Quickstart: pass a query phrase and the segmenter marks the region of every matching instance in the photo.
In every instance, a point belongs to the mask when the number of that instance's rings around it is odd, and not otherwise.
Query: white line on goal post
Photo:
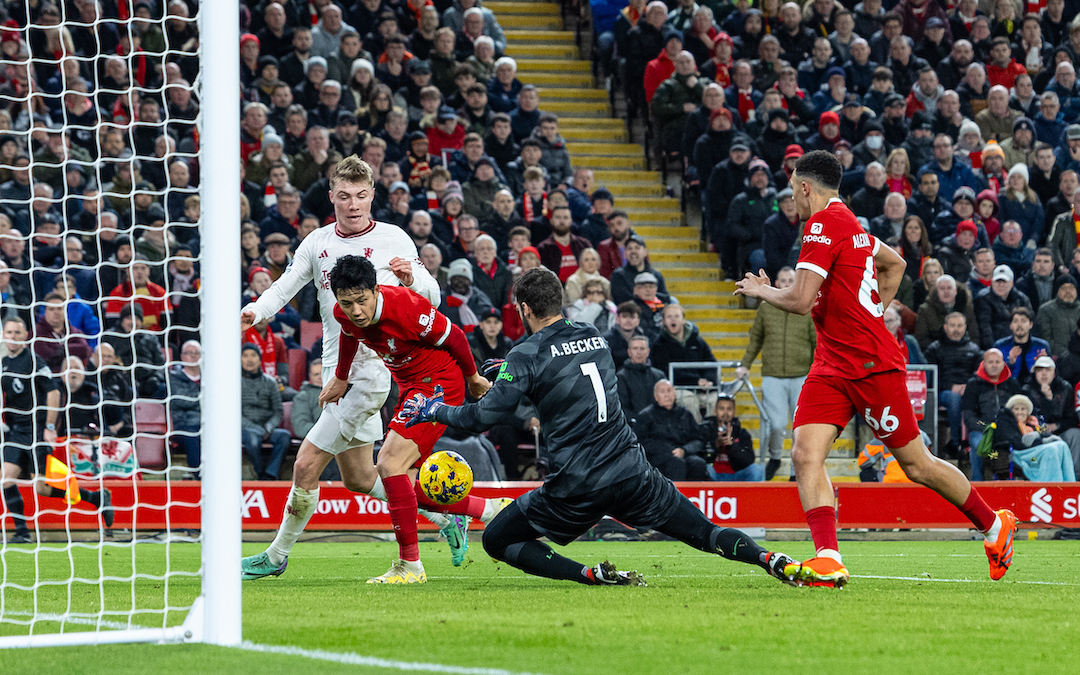
[[[241,641],[241,592],[240,581],[241,539],[240,499],[241,491],[241,386],[238,360],[240,296],[236,267],[240,257],[239,149],[240,145],[238,80],[240,71],[239,38],[239,0],[201,0],[199,11],[202,91],[201,106],[202,133],[200,149],[203,158],[202,281],[203,374],[202,435],[210,450],[202,456],[202,624],[191,640],[236,647]]]

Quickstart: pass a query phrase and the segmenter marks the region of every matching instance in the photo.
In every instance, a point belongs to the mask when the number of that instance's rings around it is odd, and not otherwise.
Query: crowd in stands
[[[761,2],[598,0],[591,2],[600,71],[622,85],[630,115],[645,117],[665,158],[680,161],[684,188],[700,195],[704,232],[727,278],[763,269],[772,278],[798,260],[801,227],[788,182],[797,160],[809,149],[834,152],[845,168],[840,193],[868,232],[895,248],[907,261],[907,275],[885,318],[911,363],[936,362],[942,375],[939,403],[947,413],[951,437],[935,451],[946,456],[970,454],[974,478],[1042,475],[1027,455],[1029,446],[1063,446],[1070,465],[1080,463],[1075,387],[1080,381],[1080,303],[1076,298],[1080,271],[1080,81],[1080,4],[1069,0],[1025,2],[1010,0],[812,0],[802,3],[765,0]],[[1034,433],[1022,444],[999,442],[993,467],[974,451],[983,432],[1004,410],[1006,426]],[[1012,414],[1008,396],[1023,392],[1028,403]]]

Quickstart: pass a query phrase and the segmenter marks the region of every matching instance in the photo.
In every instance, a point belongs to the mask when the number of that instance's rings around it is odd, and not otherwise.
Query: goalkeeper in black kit
[[[542,486],[521,496],[486,526],[482,542],[488,554],[533,575],[594,585],[644,585],[644,579],[635,572],[618,571],[609,561],[590,567],[559,555],[538,539],[544,536],[560,545],[567,545],[608,515],[634,527],[649,527],[707,552],[761,567],[770,575],[789,583],[782,570],[794,560],[783,554],[766,551],[742,531],[715,526],[652,465],[624,417],[617,394],[616,371],[608,345],[594,326],[568,321],[561,317],[562,285],[548,270],[534,269],[521,276],[513,290],[529,338],[512,349],[498,369],[493,388],[478,402],[462,406],[445,405],[439,397],[415,397],[403,407],[410,424],[435,422],[479,433],[502,421],[515,410],[522,396],[536,405],[551,453],[550,472]]]

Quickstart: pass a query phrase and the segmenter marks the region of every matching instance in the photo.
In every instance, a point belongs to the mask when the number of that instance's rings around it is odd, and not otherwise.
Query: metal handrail
[[[759,429],[759,442],[761,430],[768,426],[769,422],[768,416],[754,387],[748,376],[725,382],[722,377],[723,369],[728,368],[738,368],[740,361],[723,361],[671,362],[668,367],[668,379],[674,383],[675,369],[715,369],[717,386],[703,387],[695,385],[675,385],[677,389],[712,389],[733,395],[744,388],[748,389],[752,399],[759,412],[759,417],[762,423]]]

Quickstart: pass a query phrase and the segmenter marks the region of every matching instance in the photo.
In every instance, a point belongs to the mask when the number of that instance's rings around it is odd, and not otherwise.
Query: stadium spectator
[[[969,379],[962,396],[963,422],[967,430],[970,449],[971,475],[972,480],[980,480],[984,478],[983,458],[975,450],[979,445],[983,435],[992,422],[993,424],[1009,397],[1021,392],[1021,386],[1011,375],[1000,350],[992,347],[984,353],[982,361],[974,376]]]
[[[606,278],[611,278],[613,273],[627,264],[627,257],[625,251],[626,244],[634,233],[631,227],[629,217],[625,211],[619,210],[613,210],[606,218],[608,231],[611,236],[601,242],[598,248],[601,257],[600,274]],[[616,294],[613,292],[613,300]]]
[[[641,326],[641,309],[635,301],[628,301],[618,304],[616,312],[615,325],[604,334],[605,339],[612,354],[613,360],[617,369],[622,367],[628,358],[628,351],[629,341],[636,336],[646,336],[645,330]]]
[[[479,317],[493,306],[492,300],[482,291],[473,287],[473,264],[467,259],[461,258],[451,262],[448,269],[448,290],[443,291],[443,298],[439,311],[468,334],[479,324]]]
[[[518,95],[516,108],[509,113],[511,121],[511,129],[516,142],[521,143],[532,136],[534,130],[539,124],[541,113],[539,109],[539,95],[534,85],[526,84],[522,88]]]
[[[1070,196],[1071,209],[1055,217],[1050,228],[1047,243],[1053,257],[1054,264],[1059,268],[1063,267],[1067,262],[1071,261],[1073,252],[1077,247],[1077,233],[1080,229],[1077,224],[1080,220],[1080,187],[1076,187]]]
[[[667,374],[672,363],[701,362],[714,362],[715,358],[709,346],[701,336],[699,330],[692,322],[686,321],[684,308],[677,304],[667,304],[661,311],[662,321],[658,335],[653,341],[651,356],[653,365]],[[715,385],[716,371],[712,368],[695,369],[685,368],[676,368],[672,381],[680,387],[710,388]],[[679,389],[677,397],[680,403],[688,408],[697,420],[703,408],[707,409],[711,402],[702,390]]]
[[[675,55],[673,73],[659,84],[650,100],[653,117],[659,127],[661,149],[665,152],[676,152],[680,149],[684,128],[689,114],[696,110],[702,99],[705,86],[708,82],[699,76],[693,55],[688,51],[682,51]],[[677,44],[673,39],[669,44]]]
[[[571,229],[573,223],[569,206],[561,206],[551,209],[550,219],[552,234],[546,239],[537,245],[540,256],[541,264],[557,274],[561,282],[565,282],[578,268],[577,258],[583,250],[589,248],[591,244],[588,240],[572,233]]]
[[[610,299],[606,285],[602,279],[594,279],[584,282],[582,296],[565,308],[566,316],[571,321],[590,324],[596,327],[601,333],[605,332],[615,325],[616,306]]]
[[[500,307],[508,301],[513,281],[513,275],[504,263],[497,256],[497,249],[495,240],[487,234],[481,234],[475,240],[473,250],[475,257],[473,263],[473,278],[475,288],[486,294],[495,307]]]
[[[58,416],[56,426],[57,435],[61,438],[77,435],[96,436],[102,433],[104,426],[101,415],[100,396],[95,384],[87,378],[83,361],[77,355],[65,358],[59,377],[56,381],[60,394],[60,407],[64,412]]]
[[[713,410],[714,415],[703,420],[699,428],[699,432],[704,440],[706,458],[713,460],[707,467],[708,476],[715,481],[763,481],[765,473],[761,465],[756,462],[750,433],[742,427],[736,413],[736,404],[733,396],[725,393],[718,396]]]
[[[1005,221],[1000,235],[995,241],[992,249],[997,262],[1009,266],[1015,275],[1021,277],[1020,281],[1024,280],[1025,275],[1029,274],[1035,257],[1033,249],[1024,245],[1022,226],[1015,221]],[[1050,288],[1046,288],[1047,296]]]
[[[633,428],[647,455],[649,462],[655,466],[672,481],[691,480],[708,480],[708,475],[704,456],[704,444],[699,435],[697,425],[690,411],[676,403],[676,389],[668,380],[660,380],[654,386],[653,394],[654,402],[638,413]]]
[[[195,340],[189,340],[182,345],[180,356],[181,363],[172,367],[168,373],[169,391],[168,404],[173,433],[171,439],[186,456],[187,466],[194,469],[193,477],[198,479],[201,462],[201,363],[202,351],[201,344]]]
[[[668,294],[658,291],[658,277],[652,272],[640,272],[634,278],[634,293],[633,300],[638,306],[641,312],[641,328],[653,343],[659,337],[662,321],[662,314],[664,307],[677,301]]]
[[[1033,368],[1033,377],[1022,390],[1034,404],[1034,414],[1041,418],[1048,432],[1058,435],[1069,447],[1071,455],[1070,459],[1075,469],[1076,460],[1080,457],[1080,431],[1077,427],[1077,415],[1074,402],[1075,398],[1074,387],[1067,381],[1057,375],[1057,367],[1051,357],[1039,357]]]
[[[749,342],[736,370],[736,377],[742,379],[748,376],[752,365],[760,352],[762,360],[762,394],[770,424],[763,432],[762,458],[769,457],[764,472],[765,480],[771,480],[780,466],[785,430],[792,419],[799,394],[811,363],[816,343],[816,333],[810,315],[797,315],[784,312],[767,303],[762,303],[757,310],[754,322],[749,332]],[[775,286],[782,289],[792,286],[795,280],[794,269],[784,266],[776,275]]]
[[[1037,334],[1050,344],[1050,355],[1056,358],[1064,357],[1069,352],[1069,344],[1080,316],[1080,304],[1077,300],[1077,283],[1075,278],[1068,274],[1063,274],[1054,279],[1054,298],[1040,306],[1036,315],[1037,325]]]
[[[998,265],[993,271],[991,287],[982,291],[975,299],[975,305],[980,346],[988,349],[998,340],[1011,337],[1012,311],[1017,308],[1024,307],[1031,311],[1031,303],[1027,296],[1014,287],[1014,274],[1007,265]]]
[[[638,414],[654,402],[653,394],[655,385],[666,377],[664,372],[649,364],[650,347],[648,338],[643,335],[632,335],[626,350],[626,359],[617,373],[617,389],[620,402],[624,412],[633,424]]]
[[[948,457],[958,456],[962,430],[961,426],[963,397],[969,380],[982,358],[980,349],[968,333],[968,321],[961,312],[955,311],[946,316],[942,336],[929,344],[924,351],[927,362],[938,365],[938,405],[945,408],[950,430],[950,442],[937,454]]]
[[[920,346],[924,351],[933,341],[945,338],[944,331],[947,317],[954,312],[962,314],[965,319],[965,327],[973,341],[978,341],[977,323],[975,317],[974,306],[969,289],[965,284],[960,284],[950,275],[944,274],[936,278],[935,291],[928,295],[925,301],[918,309],[914,335]]]
[[[532,137],[540,143],[541,155],[540,164],[546,169],[549,182],[553,185],[560,185],[572,176],[572,172],[569,154],[566,149],[565,142],[558,131],[558,118],[552,114],[545,114],[540,116],[537,127],[532,133]]]
[[[587,282],[594,281],[600,282],[606,297],[610,295],[610,282],[599,274],[600,257],[596,250],[592,248],[585,248],[578,254],[578,269],[565,281],[565,301],[569,305],[584,297],[584,286]]]
[[[1034,255],[1029,254],[1031,261],[1030,267],[1020,278],[1016,283],[1016,288],[1028,296],[1034,311],[1055,298],[1055,271],[1051,252],[1045,248],[1034,249]]]
[[[50,293],[44,298],[45,308],[35,327],[33,338],[34,351],[56,374],[62,370],[69,357],[77,357],[85,365],[89,360],[92,350],[80,330],[68,325],[63,296],[56,293]]]
[[[103,340],[111,346],[116,360],[126,367],[134,367],[134,377],[136,393],[141,397],[158,398],[159,390],[165,379],[164,367],[165,361],[157,339],[145,330],[142,306],[137,303],[128,303],[123,306],[118,315],[118,320],[111,333],[104,336]]]
[[[1034,324],[1034,312],[1028,307],[1015,307],[1010,314],[1010,335],[996,341],[993,346],[1004,355],[1006,364],[1010,370],[1011,376],[1022,385],[1028,384],[1035,361],[1040,357],[1050,355],[1050,345],[1044,340],[1032,335]]]
[[[478,369],[488,360],[505,358],[509,350],[513,347],[513,343],[503,332],[502,312],[497,308],[492,307],[488,309],[479,316],[479,325],[467,336],[473,356]]]
[[[724,234],[727,240],[735,243],[735,255],[733,268],[725,268],[729,278],[742,278],[747,271],[757,272],[765,258],[760,251],[761,245],[762,225],[776,209],[776,190],[772,187],[769,167],[764,161],[754,160],[749,164],[746,189],[732,200],[729,210]],[[757,252],[757,265],[751,264],[751,260]]]
[[[991,473],[998,479],[1011,479],[1015,470],[1021,471],[1027,479],[1034,481],[1075,481],[1076,477],[1069,447],[1061,438],[1053,434],[1033,415],[1034,409],[1033,401],[1023,394],[1017,394],[1010,397],[997,417],[993,443],[997,456],[989,462]]]
[[[151,269],[144,255],[135,255],[124,282],[111,290],[105,309],[106,320],[111,324],[120,319],[123,309],[131,306],[132,302],[140,308],[139,323],[148,329],[158,331],[164,330],[168,320],[168,306],[165,289],[150,280]]]
[[[981,248],[975,251],[975,261],[968,279],[967,285],[973,299],[984,289],[989,288],[992,282],[992,275],[996,265],[996,259],[993,250],[988,248]]]
[[[437,282],[441,290],[444,292],[448,289],[448,268],[442,266],[443,258],[440,248],[433,243],[429,243],[423,245],[420,249],[419,256],[423,265],[428,272]]]
[[[282,420],[283,409],[281,397],[277,383],[261,370],[261,354],[257,346],[249,343],[244,345],[241,352],[242,385],[241,392],[242,413],[241,430],[243,449],[259,480],[278,480],[282,462],[291,442],[291,435],[278,427]],[[269,441],[271,448],[269,462],[264,461],[262,444]]]
[[[663,275],[651,266],[648,259],[648,252],[644,239],[635,234],[627,237],[624,247],[624,252],[626,259],[626,264],[611,272],[611,292],[613,301],[620,304],[633,298],[638,276],[643,273],[651,273],[661,294],[666,294],[667,290]]]

